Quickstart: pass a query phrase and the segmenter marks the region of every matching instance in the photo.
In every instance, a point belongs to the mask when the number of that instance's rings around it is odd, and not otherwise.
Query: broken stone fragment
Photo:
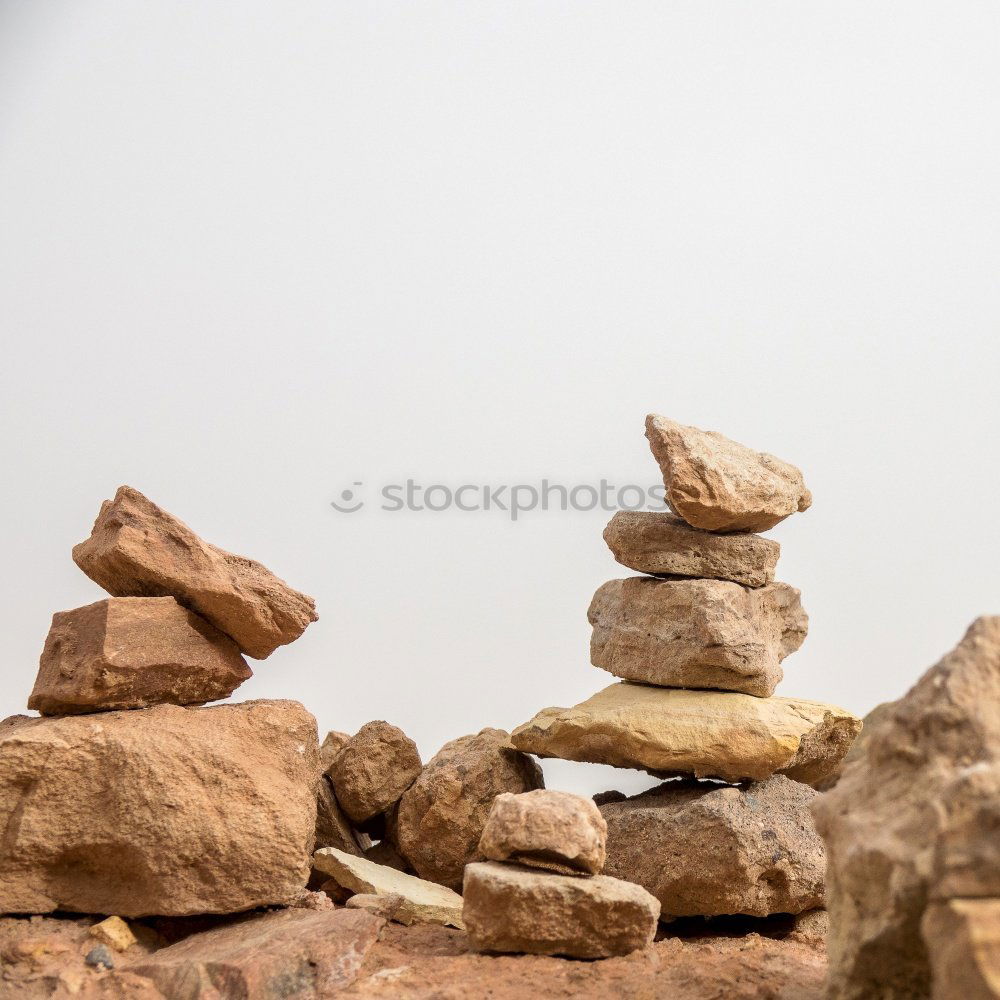
[[[49,716],[143,707],[163,703],[186,705],[224,699],[252,674],[234,642],[204,619],[181,606],[173,597],[145,598],[110,598],[87,606],[54,614],[28,707]]]
[[[465,869],[463,913],[470,944],[476,951],[524,953],[594,959],[627,954],[652,943],[659,914],[659,902],[640,886],[602,875],[585,878],[546,873],[518,865],[488,862],[471,864]]]
[[[794,512],[807,510],[812,500],[801,473],[796,467],[769,454],[750,449],[718,433],[683,425],[655,414],[646,417],[646,436],[663,475],[667,501],[672,510],[693,527],[713,532],[755,532],[768,530]]]
[[[371,846],[371,841],[367,834],[354,829],[340,807],[330,782],[324,775],[320,775],[317,788],[317,812],[315,842],[315,848],[334,847],[352,854],[360,855]]]
[[[344,888],[358,894],[399,895],[403,899],[392,918],[403,924],[430,923],[462,928],[462,898],[457,893],[446,887],[332,848],[316,851],[313,860],[314,867],[330,876]]]
[[[829,1000],[893,1000],[900,997],[924,997],[930,994],[931,960],[920,929],[927,905],[945,890],[989,891],[996,880],[996,806],[988,799],[976,805],[975,793],[989,797],[991,771],[1000,757],[1000,615],[975,620],[961,642],[880,717],[866,737],[864,753],[847,766],[835,787],[817,798],[812,809],[827,852],[827,905],[831,916]],[[981,843],[979,833],[993,839],[993,844]]]
[[[422,765],[416,744],[398,728],[384,721],[368,722],[340,749],[327,771],[342,809],[354,823],[366,823],[392,807],[420,773]]]
[[[480,853],[489,860],[514,862],[567,875],[600,873],[604,867],[607,826],[601,813],[593,801],[570,793],[540,789],[519,794],[503,793],[494,799],[479,845]]]
[[[111,916],[91,926],[89,930],[89,935],[101,943],[110,947],[119,952],[123,952],[136,943],[136,938],[126,922],[117,916]]]
[[[327,771],[338,753],[350,739],[350,734],[337,731],[329,731],[320,745],[320,768],[323,773]]]
[[[345,904],[349,908],[362,909],[382,917],[387,920],[394,919],[396,914],[404,903],[403,897],[397,893],[383,894],[359,893],[350,897]]]
[[[775,541],[749,533],[719,534],[693,528],[680,518],[670,513],[653,511],[618,511],[605,528],[603,536],[617,561],[628,568],[647,574],[728,580],[751,587],[760,587],[773,582],[776,563],[780,554],[780,545]]]
[[[0,828],[7,832],[0,858],[0,912],[39,914],[58,910],[129,917],[234,912],[293,901],[306,883],[316,821],[315,783],[318,765],[315,720],[299,703],[289,701],[255,701],[201,708],[160,705],[141,710],[50,718],[11,717],[0,724]]]
[[[667,687],[718,689],[768,697],[773,693],[782,676],[781,661],[801,646],[807,634],[808,618],[800,603],[798,590],[780,582],[754,590],[726,580],[664,580],[647,577],[633,577],[605,582],[595,593],[587,615],[593,629],[591,641],[591,663],[623,679]]]
[[[421,877],[457,890],[461,888],[464,866],[478,857],[478,845],[494,799],[503,792],[518,793],[544,787],[541,770],[535,762],[511,746],[509,734],[502,730],[488,729],[446,743],[424,768],[419,776],[401,798],[394,830],[390,830],[390,836],[404,858]]]
[[[73,559],[82,571],[114,597],[172,596],[230,636],[245,654],[258,659],[267,658],[277,647],[294,641],[317,616],[313,599],[289,587],[259,562],[220,549],[203,541],[188,527],[131,487],[121,486],[113,499],[103,503],[90,537],[73,548]]]
[[[998,1000],[1000,996],[1000,898],[956,899],[930,903],[922,918],[922,937],[929,956],[931,975],[931,1000]]]
[[[860,720],[843,709],[821,703],[780,697],[760,698],[738,693],[660,688],[619,681],[572,708],[546,708],[514,731],[510,740],[519,750],[539,756],[590,762],[643,770],[661,777],[690,776],[731,781],[762,780],[777,772],[810,785],[828,775],[846,752],[860,728]]]
[[[673,781],[621,802],[608,803],[600,807],[608,826],[606,873],[643,886],[660,900],[662,917],[742,915],[764,917],[779,913],[797,914],[823,905],[825,855],[808,810],[817,793],[807,786],[779,775],[740,787],[693,781]]]

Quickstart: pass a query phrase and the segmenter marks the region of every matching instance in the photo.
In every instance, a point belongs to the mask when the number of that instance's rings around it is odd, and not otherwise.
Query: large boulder
[[[922,922],[923,939],[928,952],[931,970],[931,997],[935,1000],[1000,1000],[1000,898],[972,898],[932,902],[926,909]]]
[[[0,828],[6,832],[0,857],[0,913],[45,913],[57,910],[129,916],[233,912],[294,901],[306,883],[316,824],[317,733],[314,719],[299,703],[288,701],[255,701],[197,709],[163,705],[147,709],[55,718],[11,717],[0,724]]]
[[[843,709],[821,703],[780,697],[760,698],[738,693],[659,688],[619,681],[572,708],[546,708],[513,732],[510,740],[516,748],[535,755],[639,769],[662,777],[683,776],[718,778],[728,781],[762,780],[776,773],[813,785],[835,770],[860,729],[861,721]]]
[[[819,832],[826,842],[828,907],[831,915],[829,997],[833,1000],[891,1000],[926,997],[930,994],[931,966],[921,926],[929,900],[947,901],[949,892],[996,893],[997,875],[982,866],[984,859],[996,859],[996,848],[989,844],[978,846],[979,832],[995,838],[997,809],[987,801],[980,810],[976,798],[991,795],[975,776],[992,770],[1000,759],[1000,615],[976,620],[957,647],[926,673],[905,697],[894,703],[868,734],[866,752],[847,766],[835,787],[818,798],[813,807]]]
[[[317,616],[313,599],[293,589],[257,561],[233,554],[202,541],[189,527],[129,486],[120,487],[113,500],[104,501],[89,538],[74,547],[72,557],[81,570],[113,596],[173,596],[232,638],[244,653],[259,660],[268,657],[277,647],[294,641]]]
[[[667,501],[673,511],[695,528],[718,532],[754,532],[767,530],[797,511],[805,511],[813,500],[798,468],[769,454],[755,451],[720,434],[680,424],[659,415],[651,414],[646,419],[646,436],[663,475]]]
[[[804,643],[809,620],[801,605],[799,590],[779,582],[755,590],[729,581],[701,579],[664,580],[647,577],[632,577],[608,581],[596,591],[587,615],[593,629],[591,641],[591,663],[620,678],[658,686],[736,691],[763,697],[771,696],[782,677],[781,662]]]
[[[779,775],[743,786],[722,786],[709,782],[672,781],[634,797],[600,806],[608,827],[606,874],[642,885],[660,901],[662,917],[742,915],[763,917],[778,913],[800,913],[823,905],[825,860],[822,842],[815,831],[808,807],[818,794],[807,786]]]
[[[27,706],[46,715],[64,715],[116,709],[138,708],[161,703],[184,705],[219,700],[228,696],[252,674],[235,643],[204,619],[178,604],[173,597],[130,598],[109,598],[87,606],[54,614],[40,661],[40,668]]]
[[[486,728],[477,734],[464,736],[445,744],[423,769],[419,777],[402,796],[390,830],[390,839],[420,877],[460,890],[465,865],[479,857],[478,845],[494,799],[503,792],[519,793],[543,787],[542,774],[537,764],[511,746],[509,734],[502,730]]]

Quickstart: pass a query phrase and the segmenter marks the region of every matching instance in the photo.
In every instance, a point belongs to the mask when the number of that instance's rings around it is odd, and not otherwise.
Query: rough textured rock
[[[89,932],[91,936],[101,943],[119,952],[124,952],[138,941],[126,922],[117,916],[110,916],[91,927]]]
[[[382,917],[387,920],[393,919],[404,902],[403,897],[395,892],[383,895],[367,893],[359,893],[350,897],[344,905],[349,908],[362,909]]]
[[[738,787],[691,781],[671,781],[643,794],[601,807],[608,826],[606,874],[642,885],[660,901],[662,917],[740,914],[763,917],[778,913],[800,913],[823,905],[825,860],[822,842],[815,830],[808,807],[818,793],[807,786],[780,776]]]
[[[329,731],[321,742],[319,751],[320,757],[320,767],[322,772],[326,772],[339,752],[350,739],[350,734],[337,731]]]
[[[826,842],[828,907],[831,919],[830,952],[830,1000],[888,1000],[929,995],[930,965],[919,927],[934,884],[939,835],[955,815],[941,804],[963,774],[998,763],[1000,746],[1000,616],[977,619],[956,648],[928,671],[905,697],[896,702],[868,735],[866,753],[846,767],[838,785],[818,798],[813,808],[818,830]]]
[[[593,629],[591,641],[591,663],[623,679],[669,687],[721,689],[769,697],[782,678],[781,661],[801,646],[807,634],[808,618],[800,603],[799,590],[779,582],[754,590],[726,580],[664,580],[647,577],[633,577],[605,582],[595,593],[587,615]]]
[[[480,841],[479,851],[488,860],[509,861],[566,874],[599,874],[604,866],[607,825],[600,811],[592,800],[565,792],[540,789],[518,794],[503,793],[495,798]]]
[[[367,954],[385,923],[383,918],[359,909],[339,909],[331,911],[287,910],[258,916],[191,936],[127,967],[132,974],[152,981],[165,997],[189,1000],[219,1000],[224,997],[245,1000],[281,1000],[292,996],[303,999],[327,997],[350,985],[358,975]]]
[[[411,868],[392,843],[388,840],[383,840],[364,850],[364,857],[377,864],[389,867],[409,874],[413,873]]]
[[[772,582],[780,550],[780,543],[754,534],[718,534],[693,528],[680,518],[667,512],[645,511],[619,511],[613,517],[602,534],[617,561],[628,568],[647,574],[729,580],[752,587],[760,587]]]
[[[860,720],[842,709],[821,703],[777,697],[763,699],[739,693],[658,688],[622,682],[611,685],[573,708],[547,708],[513,732],[511,739],[516,748],[536,755],[640,769],[664,777],[689,775],[735,781],[747,779],[762,780],[777,772],[807,784],[815,784],[836,768],[861,726]]]
[[[646,435],[663,475],[667,501],[673,511],[695,528],[718,532],[754,532],[767,530],[797,511],[804,511],[811,505],[812,497],[796,467],[769,454],[752,450],[718,433],[684,425],[651,413],[646,419]]]
[[[206,620],[181,606],[171,597],[111,598],[69,611],[55,613],[40,660],[40,668],[27,706],[46,715],[64,715],[115,709],[136,708],[162,703],[183,705],[218,700],[228,696],[252,674],[235,643]]]
[[[462,928],[462,898],[451,889],[331,848],[317,851],[313,860],[314,867],[332,877],[338,884],[354,893],[381,895],[399,895],[403,899],[394,914],[394,919],[404,924],[435,923]]]
[[[626,954],[652,944],[659,913],[659,902],[641,887],[602,875],[584,878],[545,873],[517,865],[487,862],[470,864],[465,870],[463,914],[471,946],[480,951],[559,955],[581,958],[600,958]]]
[[[313,599],[289,587],[259,562],[220,549],[201,540],[191,529],[131,487],[121,486],[113,499],[103,503],[90,537],[73,548],[73,559],[83,572],[113,596],[172,596],[230,636],[245,653],[259,660],[268,657],[277,647],[294,641],[317,616]]]
[[[864,756],[871,735],[876,731],[881,719],[887,716],[895,703],[890,701],[877,706],[862,718],[863,726],[860,733],[856,736],[847,753],[836,770],[816,786],[820,791],[827,791],[836,784],[847,765]]]
[[[326,777],[321,774],[317,786],[317,811],[315,841],[315,848],[332,847],[360,856],[371,847],[371,840],[366,834],[353,828],[341,809],[335,795],[332,787]]]
[[[931,971],[931,997],[935,1000],[998,1000],[1000,996],[1000,899],[958,899],[932,903],[927,907],[922,922],[923,940],[929,956]]]
[[[345,813],[356,823],[363,823],[384,812],[395,804],[420,773],[422,765],[416,744],[396,727],[382,720],[366,723],[339,751],[327,771],[339,802]]]
[[[57,910],[120,915],[221,913],[292,901],[306,883],[316,820],[315,785],[318,763],[315,721],[299,703],[287,701],[254,701],[242,704],[189,709],[165,704],[143,710],[57,718],[11,717],[0,724],[0,829],[5,830],[0,860],[0,912],[41,913]]]
[[[390,836],[404,858],[421,877],[460,890],[465,865],[478,857],[478,845],[494,798],[503,792],[518,793],[544,787],[542,775],[537,763],[511,747],[509,733],[490,728],[449,742],[434,756],[400,800],[394,831],[390,829]]]

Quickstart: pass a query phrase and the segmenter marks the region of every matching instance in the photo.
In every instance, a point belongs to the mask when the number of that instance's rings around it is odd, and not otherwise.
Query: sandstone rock
[[[201,540],[188,527],[131,487],[121,486],[113,500],[104,501],[90,537],[73,548],[73,559],[82,571],[115,597],[171,596],[203,617],[234,640],[243,652],[259,660],[268,657],[277,647],[294,641],[317,616],[313,599],[294,590],[256,561],[224,551]]]
[[[136,708],[162,703],[185,705],[227,698],[251,673],[236,644],[207,621],[181,606],[171,597],[147,598],[111,598],[55,615],[40,659],[40,668],[27,706],[46,715],[65,715],[113,709]]]
[[[412,874],[411,868],[392,843],[388,840],[383,840],[364,850],[364,857],[372,862],[404,872]]]
[[[395,804],[420,773],[422,765],[416,744],[398,728],[382,720],[366,723],[340,750],[327,771],[342,809],[355,823],[363,823],[381,814]]]
[[[385,923],[384,919],[358,909],[315,911],[296,909],[269,913],[193,935],[127,967],[129,972],[152,981],[165,997],[187,1000],[220,1000],[227,997],[243,1000],[283,1000],[287,997],[322,998],[348,987],[356,979],[367,954]]]
[[[607,824],[594,802],[569,793],[539,789],[519,794],[503,793],[495,798],[480,841],[479,850],[486,859],[512,862],[566,874],[599,874],[604,867]]]
[[[807,510],[813,499],[796,467],[769,454],[752,450],[718,433],[679,424],[664,417],[651,414],[646,419],[646,435],[663,475],[667,501],[673,511],[695,528],[718,532],[754,532],[768,530],[794,512]]]
[[[557,955],[593,959],[626,954],[652,944],[660,909],[656,899],[637,885],[601,875],[585,878],[544,873],[518,865],[487,862],[470,864],[465,870],[463,915],[471,946],[478,951]]]
[[[117,916],[111,916],[91,927],[89,932],[91,937],[119,952],[123,952],[136,943],[136,938],[126,922]]]
[[[484,729],[478,734],[465,736],[447,743],[431,760],[400,800],[395,831],[390,833],[401,854],[420,876],[457,890],[461,887],[464,865],[478,857],[478,846],[493,800],[503,792],[519,793],[543,787],[542,773],[536,763],[513,748],[508,733],[495,729]]]
[[[57,910],[134,916],[232,912],[291,901],[306,883],[316,820],[315,787],[318,759],[314,719],[297,702],[254,701],[199,709],[162,705],[142,710],[56,718],[11,717],[0,724],[0,829],[6,831],[0,858],[0,912],[41,913]]]
[[[458,894],[444,886],[415,877],[332,848],[317,851],[313,859],[314,866],[329,875],[343,887],[357,893],[380,895],[399,895],[403,900],[392,918],[404,924],[435,923],[462,928],[462,899]]]
[[[360,855],[372,845],[367,834],[354,830],[339,805],[332,787],[326,777],[321,774],[317,787],[317,813],[315,837],[315,848],[334,847],[352,854]]]
[[[404,898],[396,893],[382,894],[360,893],[350,897],[345,904],[349,908],[362,909],[382,917],[387,920],[393,919],[404,903]]]
[[[800,647],[806,636],[808,619],[799,601],[799,591],[781,582],[753,590],[732,582],[716,580],[661,580],[646,576],[608,581],[596,591],[587,616],[592,626],[591,663],[621,678],[660,686],[732,690],[767,698],[782,678],[781,661]]]
[[[643,886],[659,900],[663,917],[739,914],[762,917],[778,913],[799,913],[823,905],[825,856],[808,809],[817,793],[809,787],[779,775],[740,787],[693,781],[672,781],[623,802],[609,803],[600,807],[608,826],[606,873]]]
[[[720,778],[727,781],[761,780],[777,772],[807,784],[814,784],[834,769],[860,728],[860,720],[838,707],[803,700],[774,697],[765,699],[732,692],[696,691],[651,687],[624,682],[611,685],[573,708],[547,708],[513,732],[511,739],[514,746],[530,754],[644,770],[662,777],[685,775]]]
[[[826,842],[828,907],[830,918],[830,999],[894,1000],[900,997],[923,997],[929,993],[930,966],[919,928],[934,882],[939,833],[950,819],[941,803],[945,792],[963,772],[982,764],[994,765],[1000,757],[1000,617],[981,618],[972,625],[959,645],[924,675],[905,697],[896,702],[868,736],[866,753],[846,767],[838,785],[818,798],[813,808],[818,830]]]
[[[350,734],[337,731],[329,731],[320,745],[320,768],[322,772],[326,772],[339,752],[350,739]]]
[[[627,567],[647,574],[729,580],[752,587],[760,587],[773,582],[775,567],[780,554],[780,544],[752,533],[718,534],[693,528],[680,518],[670,513],[650,511],[619,511],[613,517],[602,534],[617,561]]]
[[[932,984],[930,995],[934,1000],[997,1000],[1000,996],[1000,899],[957,899],[933,903],[926,909],[922,922],[923,940],[930,959]]]
[[[855,738],[850,748],[835,771],[816,786],[819,791],[827,791],[836,784],[847,765],[864,756],[870,736],[876,731],[881,719],[887,716],[896,702],[887,702],[878,705],[862,718],[863,725],[861,731]]]

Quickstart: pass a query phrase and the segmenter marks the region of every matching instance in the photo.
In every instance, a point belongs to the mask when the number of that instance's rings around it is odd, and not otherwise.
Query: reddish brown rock
[[[480,841],[479,851],[487,860],[508,861],[565,874],[600,874],[605,860],[606,822],[594,802],[566,792],[540,789],[519,794],[503,793],[495,798]]]
[[[131,487],[121,486],[113,500],[104,502],[89,538],[73,548],[73,558],[82,571],[114,597],[172,596],[232,638],[244,653],[259,660],[268,657],[277,647],[294,641],[317,616],[313,599],[289,587],[259,562],[224,551],[201,540],[191,529]]]
[[[127,967],[132,974],[152,981],[165,997],[189,1000],[220,1000],[225,997],[246,1000],[283,1000],[288,997],[323,999],[349,986],[357,977],[365,959],[386,920],[360,909],[339,909],[325,912],[297,909],[270,913],[227,925],[189,937]]]
[[[142,707],[162,703],[185,705],[218,700],[229,696],[251,673],[236,644],[207,621],[178,604],[172,597],[112,598],[55,615],[40,659],[40,668],[27,706],[48,716]]]
[[[332,787],[325,776],[321,775],[318,781],[317,792],[317,813],[315,843],[315,848],[332,847],[360,856],[371,847],[371,841],[367,834],[354,829],[340,807]]]
[[[720,534],[694,529],[680,518],[666,512],[644,511],[618,511],[607,525],[603,536],[618,563],[640,572],[655,575],[722,579],[753,587],[760,587],[773,582],[775,567],[780,554],[780,545],[772,540],[748,533]]]
[[[388,840],[383,840],[364,850],[364,857],[377,864],[392,868],[401,872],[412,874],[412,869],[399,853],[395,846]]]
[[[315,722],[299,703],[287,701],[256,701],[195,709],[162,704],[148,709],[55,718],[12,717],[0,724],[0,828],[6,832],[0,859],[0,912],[41,913],[57,910],[120,915],[223,913],[293,901],[307,881],[316,820],[315,783],[318,765]]]
[[[804,643],[809,620],[800,603],[798,590],[779,582],[755,590],[724,580],[664,580],[647,577],[633,577],[609,581],[597,589],[587,614],[593,629],[591,641],[591,663],[623,679],[666,687],[716,689],[770,697],[782,677],[781,662]]]
[[[762,917],[777,913],[800,913],[823,905],[825,860],[822,842],[814,828],[808,807],[818,794],[807,786],[779,775],[741,787],[689,781],[674,781],[624,801],[608,803],[600,807],[608,826],[606,873],[643,886],[659,899],[664,917],[740,914]]]
[[[673,511],[693,527],[713,532],[755,532],[768,530],[794,512],[808,509],[812,499],[801,472],[794,466],[769,454],[752,450],[718,433],[679,424],[659,415],[651,414],[646,418],[646,435],[663,475],[667,501]]]
[[[350,739],[350,734],[337,731],[329,731],[320,745],[320,767],[322,772],[326,772],[339,752]]]
[[[448,743],[434,756],[400,800],[394,836],[399,851],[420,877],[460,890],[465,865],[478,857],[478,845],[494,798],[504,792],[519,793],[543,787],[542,774],[537,764],[513,748],[505,730],[485,729],[478,734],[465,736]]]
[[[365,823],[392,807],[420,773],[422,765],[416,744],[398,728],[380,720],[367,723],[337,753],[327,771],[342,809],[354,823]]]
[[[478,951],[541,954],[593,959],[626,954],[652,944],[660,908],[656,899],[639,886],[602,875],[583,878],[541,872],[518,865],[487,862],[470,864],[465,871],[463,894],[463,917],[472,947]]]

